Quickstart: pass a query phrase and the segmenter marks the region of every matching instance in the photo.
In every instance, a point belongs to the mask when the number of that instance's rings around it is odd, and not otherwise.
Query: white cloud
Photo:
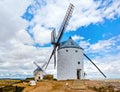
[[[119,47],[120,43],[120,35],[118,35],[113,37],[112,37],[106,40],[101,40],[94,44],[90,44],[90,42],[88,42],[89,45],[88,46],[85,50],[85,54],[86,52],[87,54],[100,69],[105,73],[108,78],[119,78],[120,70],[119,64],[120,62],[119,58],[120,56],[119,50],[120,51]],[[88,74],[87,77],[90,78],[100,78],[101,75],[101,78],[103,78],[101,74],[99,72],[89,61],[85,59],[85,70]],[[86,40],[85,43],[87,43]]]
[[[20,17],[24,12],[26,8],[30,3],[30,1],[12,0],[8,1],[6,0],[2,0],[4,1],[0,1],[0,15],[1,13],[0,20],[0,29],[1,27],[0,36],[0,77],[26,77],[30,75],[32,75],[33,70],[36,68],[33,63],[34,60],[39,61],[43,60],[41,61],[43,62],[47,61],[49,55],[51,51],[51,47],[45,47],[47,48],[42,47],[40,48],[36,48],[32,46],[34,43],[33,39],[31,39],[27,32],[24,30],[26,26],[26,22]],[[45,31],[44,33],[40,33],[45,36],[47,34],[51,32],[46,33],[48,32]],[[42,39],[50,39],[49,37],[47,38],[43,37]],[[46,44],[46,41],[49,42],[46,40],[44,40]],[[24,44],[28,44],[29,45],[24,45]],[[40,36],[36,36],[39,37],[41,37]],[[44,27],[43,29],[45,30]],[[37,33],[35,34],[37,35]]]
[[[119,61],[120,53],[112,55],[110,54],[104,55],[104,57],[100,58],[102,57],[96,56],[95,57],[93,60],[93,61],[102,71],[107,77],[108,78],[119,78],[120,76],[119,77],[120,71],[120,66],[119,68],[120,59]],[[95,78],[100,78],[101,75],[101,78],[103,78],[102,74],[94,67],[95,66],[90,63],[87,63],[90,61],[86,61],[85,64],[85,70],[88,74],[88,76],[86,77],[90,78],[97,77]]]
[[[106,52],[113,52],[117,50],[113,50],[118,48],[115,46],[118,46],[120,41],[119,38],[120,40],[120,35],[117,36],[111,37],[110,39],[104,40],[100,40],[96,43],[92,44],[90,44],[90,46],[86,51],[94,53],[102,52],[106,53],[104,52],[108,53]]]
[[[10,39],[9,44],[6,44],[12,47],[10,48],[2,47],[4,48],[0,49],[1,52],[0,53],[1,54],[0,57],[1,73],[5,75],[5,72],[9,70],[9,73],[13,75],[16,74],[18,74],[22,76],[23,72],[25,72],[29,74],[30,75],[34,75],[32,74],[33,72],[33,71],[36,67],[33,63],[33,61],[39,62],[40,64],[47,61],[49,57],[51,51],[51,47],[45,47],[47,48],[42,47],[40,48],[36,48],[32,46],[25,45],[21,42],[18,40],[14,39]],[[27,78],[27,75],[24,75],[24,77],[26,76]]]
[[[75,36],[72,36],[72,39],[75,41],[79,40],[83,40],[85,38],[77,35],[73,35]]]
[[[10,38],[14,35],[15,31],[20,30],[25,28],[26,22],[22,19],[20,17],[23,12],[29,3],[26,1],[17,0],[16,2],[16,0],[12,0],[8,1],[9,0],[2,0],[4,1],[0,1],[0,15],[1,13],[0,20],[0,25],[1,23],[0,28],[1,28],[0,35],[0,39],[1,41],[5,41]],[[7,37],[4,37],[5,36]]]
[[[107,49],[108,47],[108,49],[112,47],[110,46],[114,46],[114,43],[110,40],[103,40],[105,41],[100,41],[97,43],[90,46],[90,48],[93,52],[94,49],[94,51],[97,50],[102,50],[106,48]]]
[[[115,48],[119,50],[119,47],[120,43],[119,45],[120,40],[118,39],[120,39],[120,35],[114,36],[108,39],[100,40],[98,40],[98,42],[92,44],[90,43],[90,39],[86,40],[85,41],[84,37],[80,38],[82,37],[75,35],[73,36],[73,40],[79,40],[79,44],[83,49],[84,47],[84,50],[88,53],[97,53],[101,51],[105,53],[106,52],[110,52],[114,50],[114,51],[117,51],[113,49],[115,49]]]
[[[38,25],[37,24],[33,30],[34,36],[35,41],[38,43],[43,46],[44,45],[48,43],[50,43],[51,35],[51,31],[45,28]]]
[[[21,67],[24,62],[21,61],[23,60],[16,60],[15,55],[14,57],[13,52],[15,53],[19,53],[18,50],[21,49],[22,52],[21,46],[24,44],[22,42],[23,40],[27,42],[27,41],[31,42],[29,39],[28,41],[29,37],[27,33],[25,37],[25,34],[23,33],[20,35],[20,30],[24,29],[26,25],[26,22],[20,17],[25,9],[29,3],[26,1],[16,0],[18,1],[14,0],[9,0],[11,1],[6,0],[2,0],[1,2],[0,0],[0,15],[1,13],[0,20],[0,25],[1,23],[0,28],[1,28],[0,35],[0,66],[1,72],[0,70],[1,76],[2,74],[4,78],[6,74],[7,75],[10,76],[7,72],[11,73],[16,71],[17,72],[21,70],[19,67],[20,65]],[[23,36],[24,38],[24,39],[20,41],[20,38],[21,40]],[[22,37],[18,37],[18,35],[21,36]],[[18,46],[19,48],[17,48]]]
[[[25,44],[33,45],[34,43],[34,41],[33,40],[27,32],[28,31],[22,30],[18,30],[20,31],[16,32],[16,39],[22,43]]]
[[[117,53],[120,49],[119,50],[120,46],[119,48],[120,42],[120,35],[117,35],[112,37],[108,39],[97,40],[99,41],[95,43],[91,43],[90,40],[91,39],[85,40],[84,39],[79,41],[79,45],[83,48],[85,49],[83,50],[87,53],[96,54],[94,53],[98,54],[96,53],[100,54],[100,52],[104,54],[111,53],[113,52],[114,54],[116,52]]]
[[[74,31],[82,26],[86,26],[90,24],[101,23],[99,22],[104,22],[104,19],[115,19],[115,18],[120,16],[119,7],[120,9],[120,2],[117,1],[119,0],[114,0],[114,1],[110,3],[109,1],[96,1],[96,2],[92,0],[82,1],[84,0],[75,0],[77,1],[71,0],[56,0],[52,0],[48,1],[45,1],[47,4],[43,7],[38,10],[34,16],[34,18],[31,23],[36,23],[39,30],[46,30],[46,34],[49,34],[48,30],[50,29],[48,28],[55,27],[57,31],[58,34],[58,32],[60,27],[66,12],[67,8],[69,4],[69,3],[73,3],[75,7],[73,13],[66,31]],[[36,42],[40,42],[41,46],[42,45],[49,43],[50,41],[49,39],[45,39],[47,40],[46,42],[39,39],[40,35],[36,35],[36,32],[33,32],[36,30],[32,29],[33,33],[35,36],[35,38]],[[47,35],[42,38],[51,38]],[[34,3],[34,2],[35,1],[31,2]],[[43,43],[44,42],[46,43]]]
[[[118,3],[118,0],[114,0],[113,3],[112,3],[106,8],[104,8],[103,12],[104,10],[103,15],[107,17],[106,18],[110,19],[114,19],[114,16],[120,16],[120,12],[118,11],[120,8],[120,3]]]

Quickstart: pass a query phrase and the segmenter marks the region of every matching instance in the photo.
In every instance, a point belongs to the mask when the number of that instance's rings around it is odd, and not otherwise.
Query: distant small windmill
[[[38,67],[34,70],[33,74],[34,74],[35,81],[38,81],[43,79],[44,75],[46,75],[45,71],[43,69],[47,63],[46,61],[41,67],[35,62],[32,62]]]
[[[85,75],[84,74],[84,69],[83,64],[84,64],[83,60],[83,56],[85,56],[99,71],[104,77],[106,77],[105,75],[96,65],[84,52],[84,51],[78,44],[73,41],[71,37],[66,41],[62,42],[60,42],[61,39],[66,28],[72,14],[74,6],[72,5],[74,4],[70,4],[66,13],[65,17],[59,30],[59,32],[56,38],[55,29],[52,31],[51,36],[51,43],[53,44],[53,48],[54,47],[47,64],[46,67],[46,69],[53,55],[54,57],[54,66],[56,66],[56,49],[57,51],[57,78],[58,80],[75,79],[83,79]]]

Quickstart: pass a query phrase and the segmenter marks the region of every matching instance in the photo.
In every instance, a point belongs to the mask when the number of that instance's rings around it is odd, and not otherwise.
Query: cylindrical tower
[[[57,59],[57,79],[59,80],[74,79],[83,79],[84,75],[83,60],[83,49],[70,38],[66,41],[59,44],[61,45],[58,47],[57,56],[58,54]]]

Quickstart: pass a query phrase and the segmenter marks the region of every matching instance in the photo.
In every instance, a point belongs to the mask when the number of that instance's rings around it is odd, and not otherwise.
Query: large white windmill
[[[36,82],[43,79],[44,75],[46,75],[45,71],[43,69],[47,63],[46,61],[41,67],[35,62],[32,62],[38,67],[34,70],[33,75],[34,73],[34,78]]]
[[[104,77],[106,77],[105,75],[96,65],[84,52],[84,51],[78,44],[73,41],[71,37],[66,41],[62,42],[60,42],[61,39],[64,31],[66,28],[69,20],[72,14],[74,6],[72,5],[74,4],[70,4],[66,13],[65,17],[59,30],[59,32],[56,38],[55,29],[52,31],[51,36],[51,43],[53,44],[54,48],[51,54],[47,64],[46,67],[46,69],[53,55],[54,57],[54,66],[56,66],[56,49],[57,51],[57,79],[59,80],[76,79],[83,79],[84,77],[84,68],[83,64],[84,64],[83,60],[84,56],[95,66]]]

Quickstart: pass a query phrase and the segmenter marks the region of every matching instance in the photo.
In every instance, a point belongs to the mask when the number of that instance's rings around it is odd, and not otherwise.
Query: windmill
[[[62,42],[60,42],[61,39],[66,28],[72,14],[74,6],[72,5],[74,4],[70,4],[66,13],[65,17],[59,30],[59,32],[56,38],[55,29],[52,31],[51,36],[51,43],[53,44],[53,48],[54,47],[49,59],[46,66],[46,69],[49,64],[52,57],[53,55],[54,57],[54,68],[56,65],[56,49],[57,51],[57,78],[58,80],[75,79],[82,79],[84,78],[84,74],[83,57],[85,56],[99,71],[102,75],[106,78],[105,74],[101,71],[93,61],[85,54],[83,49],[76,43],[73,41],[71,37],[66,41]]]
[[[38,81],[43,79],[44,75],[46,75],[45,71],[43,69],[47,63],[46,61],[41,67],[35,62],[32,62],[38,67],[34,70],[33,74],[34,73],[35,82],[36,81]]]

